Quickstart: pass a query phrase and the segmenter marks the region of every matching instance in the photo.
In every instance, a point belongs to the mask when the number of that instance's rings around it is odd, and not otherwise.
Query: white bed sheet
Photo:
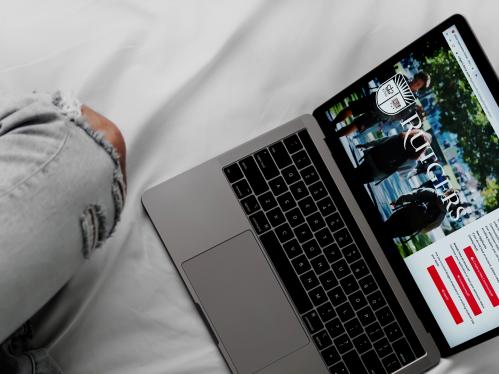
[[[499,68],[498,19],[499,2],[494,1],[286,1],[94,1],[4,1],[0,8],[0,38],[2,49],[0,61],[0,84],[2,89],[18,91],[66,89],[73,91],[86,103],[113,119],[122,129],[128,145],[129,188],[127,205],[120,225],[114,237],[87,262],[48,308],[47,318],[40,326],[38,343],[48,346],[66,374],[85,374],[228,373],[227,369],[205,329],[140,204],[140,194],[146,188],[176,174],[303,113],[308,113],[325,100],[452,13],[461,12],[469,19],[495,68]],[[499,340],[495,339],[442,362],[432,373],[499,373]]]

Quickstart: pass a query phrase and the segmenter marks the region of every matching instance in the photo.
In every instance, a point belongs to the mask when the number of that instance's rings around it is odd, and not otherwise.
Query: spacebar
[[[312,304],[298,277],[295,272],[283,249],[274,232],[270,230],[269,232],[260,236],[260,239],[271,261],[294,304],[299,313],[302,314],[306,312],[312,308]]]

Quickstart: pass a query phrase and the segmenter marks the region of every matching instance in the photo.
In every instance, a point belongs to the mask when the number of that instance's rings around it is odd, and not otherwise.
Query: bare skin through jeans
[[[30,346],[29,321],[70,279],[95,249],[101,247],[115,229],[123,208],[126,191],[126,145],[119,128],[111,121],[86,105],[82,105],[72,96],[57,92],[51,95],[37,93],[13,97],[0,96],[0,301],[0,373],[25,374],[61,374],[62,370],[43,347]]]

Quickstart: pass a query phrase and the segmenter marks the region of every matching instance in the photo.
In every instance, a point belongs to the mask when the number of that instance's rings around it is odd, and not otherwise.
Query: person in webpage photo
[[[0,248],[2,252],[0,259],[0,298],[2,302],[0,309],[0,372],[12,374],[62,374],[61,369],[44,347],[35,346],[31,343],[37,332],[31,322],[38,312],[71,278],[97,248],[101,247],[115,229],[122,211],[126,193],[125,172],[126,146],[120,131],[115,124],[89,107],[82,104],[71,94],[58,91],[53,94],[37,93],[18,95],[1,95],[0,100],[0,223]]]
[[[363,155],[355,172],[362,183],[367,183],[375,181],[379,184],[383,180],[402,168],[407,165],[416,166],[416,161],[424,154],[424,147],[406,147],[407,140],[412,144],[418,143],[422,145],[427,144],[431,141],[431,135],[423,131],[412,130],[401,133],[380,139],[357,145],[358,149],[363,151]]]

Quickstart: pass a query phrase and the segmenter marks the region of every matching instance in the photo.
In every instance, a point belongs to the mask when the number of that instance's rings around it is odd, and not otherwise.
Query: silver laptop
[[[143,192],[143,204],[217,346],[231,371],[239,374],[316,373],[421,373],[436,365],[441,356],[447,356],[498,334],[497,292],[499,285],[493,266],[499,266],[498,242],[499,202],[490,196],[497,176],[499,118],[498,81],[464,18],[454,15],[316,109],[312,115],[303,115],[188,171]]]

